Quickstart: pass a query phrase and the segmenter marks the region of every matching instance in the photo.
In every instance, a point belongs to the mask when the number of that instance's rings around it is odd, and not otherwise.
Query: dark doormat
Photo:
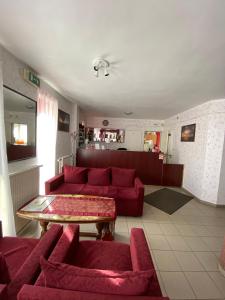
[[[144,197],[144,201],[149,204],[171,215],[172,214],[184,205],[190,201],[193,197],[175,191],[167,188],[164,188],[157,191],[147,195]]]

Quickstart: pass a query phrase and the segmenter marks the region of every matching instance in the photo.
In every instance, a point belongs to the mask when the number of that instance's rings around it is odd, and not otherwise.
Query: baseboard
[[[208,206],[217,207],[219,208],[220,207],[224,208],[225,206],[225,204],[216,204],[209,202],[204,201],[200,199],[193,194],[189,191],[183,187],[181,187],[183,190],[195,198],[195,200],[199,201],[201,204],[204,204]]]
[[[24,230],[25,231],[26,230],[29,225],[30,227],[30,225],[32,221],[30,219],[27,223],[16,232],[17,236],[21,236]]]

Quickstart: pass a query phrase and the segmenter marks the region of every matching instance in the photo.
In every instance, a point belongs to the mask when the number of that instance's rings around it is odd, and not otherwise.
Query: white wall
[[[148,130],[151,131],[162,131],[164,123],[162,120],[156,120],[136,119],[118,118],[96,117],[92,117],[88,116],[90,117],[86,117],[86,126],[89,127],[104,128],[125,129],[125,143],[109,143],[108,148],[112,149],[116,149],[119,147],[124,147],[130,150],[139,151],[143,151],[144,143],[144,131]],[[102,121],[106,119],[109,121],[109,125],[106,127],[102,125]]]
[[[184,164],[184,172],[183,187],[192,193],[200,199],[207,202],[218,204],[218,193],[220,181],[220,173],[224,141],[225,123],[225,100],[213,100],[215,101],[210,101],[186,111],[166,120],[165,121],[165,130],[171,132],[173,141],[172,150],[172,157],[170,161],[171,162]],[[181,142],[181,126],[191,124],[196,123],[196,133],[194,142]]]
[[[0,45],[0,52],[2,56],[3,64],[3,81],[4,85],[8,86],[13,89],[27,96],[36,101],[37,101],[37,89],[28,83],[23,79],[23,69],[28,67],[27,65],[19,60]],[[41,88],[50,94],[58,100],[59,109],[60,109],[70,114],[71,122],[77,122],[77,115],[73,116],[74,107],[77,107],[77,104],[70,102],[51,87],[45,82],[41,79]],[[57,134],[56,157],[64,155],[71,154],[71,149],[70,134],[65,132],[59,132],[58,130]],[[21,161],[9,163],[9,172],[16,172],[19,168],[36,164],[38,159],[34,158]],[[70,125],[73,127],[73,124]]]

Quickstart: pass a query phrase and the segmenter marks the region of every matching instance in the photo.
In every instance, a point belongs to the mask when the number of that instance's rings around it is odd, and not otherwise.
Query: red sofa
[[[80,300],[84,300],[88,299],[95,300],[149,300],[153,299],[157,300],[168,299],[162,295],[156,273],[142,228],[134,228],[131,230],[130,245],[118,242],[96,241],[79,241],[79,225],[68,225],[49,258],[47,263],[61,265],[60,263],[67,267],[76,266],[90,273],[90,275],[84,279],[83,285],[76,289],[72,284],[72,289],[65,289],[65,285],[72,280],[75,282],[82,280],[82,275],[78,274],[73,278],[71,278],[71,273],[67,273],[68,280],[64,272],[57,281],[49,280],[43,270],[33,286],[29,285],[24,285],[18,295],[18,300]],[[111,279],[108,278],[108,284],[98,286],[100,287],[93,286],[94,277],[91,273],[97,269],[101,272],[108,270],[112,270],[112,272],[121,272],[129,271],[133,274],[141,272],[150,272],[153,274],[151,278],[147,283],[145,292],[140,295],[128,294],[130,295],[110,294],[109,287]],[[101,292],[92,292],[93,288],[101,289]],[[64,279],[64,284],[60,288],[60,281]],[[90,278],[91,276],[91,284],[89,284]],[[121,287],[120,283],[119,292]]]
[[[131,169],[113,168],[87,168],[68,166],[64,166],[64,172],[45,182],[45,191],[46,195],[51,194],[80,194],[104,196],[114,198],[116,202],[117,214],[125,216],[141,216],[143,211],[144,186],[140,180],[135,174],[135,170]]]
[[[11,237],[2,237],[1,226],[1,221],[0,224],[0,251],[1,255],[0,268],[0,300],[16,300],[17,294],[23,285],[24,284],[33,284],[37,278],[40,272],[40,266],[39,262],[41,254],[42,255],[47,258],[48,258],[56,243],[63,231],[62,226],[58,225],[53,225],[49,231],[40,239],[29,238]]]

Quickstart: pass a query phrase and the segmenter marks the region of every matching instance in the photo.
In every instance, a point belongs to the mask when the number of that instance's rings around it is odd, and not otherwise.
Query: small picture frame
[[[70,115],[67,113],[59,109],[58,112],[58,131],[60,131],[69,132],[70,126]]]
[[[195,134],[196,128],[196,124],[192,124],[188,125],[182,126],[181,131],[181,142],[194,142],[195,140]]]

